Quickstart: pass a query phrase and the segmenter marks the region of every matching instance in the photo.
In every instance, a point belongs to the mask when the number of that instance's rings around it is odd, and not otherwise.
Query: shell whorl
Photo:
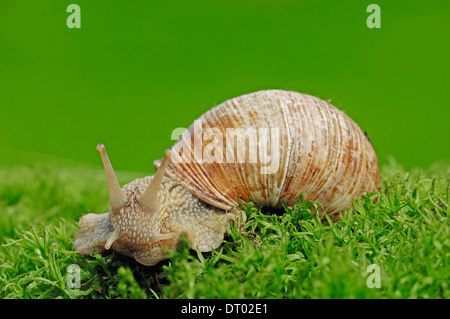
[[[333,214],[351,205],[352,199],[364,193],[378,189],[380,184],[379,167],[376,155],[371,143],[365,134],[351,118],[331,104],[316,97],[291,91],[277,90],[266,90],[243,95],[226,101],[205,113],[185,131],[171,151],[179,156],[170,160],[166,174],[178,182],[202,200],[216,207],[227,210],[238,204],[239,198],[244,201],[252,200],[257,205],[280,208],[282,199],[287,205],[293,206],[302,193],[307,200],[318,201],[328,208],[328,214]],[[204,129],[212,129],[216,138],[222,136],[222,140],[216,141],[215,155],[222,149],[223,161],[195,162],[196,156],[204,154],[211,141],[205,140]],[[261,167],[269,165],[257,156],[257,163],[249,163],[252,146],[260,155],[261,149],[272,156],[272,165],[278,168],[269,174],[261,173]],[[245,137],[245,145],[231,142],[225,138],[230,130],[254,133]],[[228,162],[224,155],[234,152],[235,162]],[[238,153],[244,151],[245,163],[237,162]],[[195,141],[200,141],[201,148],[195,149]],[[203,130],[197,130],[195,125],[200,123]],[[154,166],[158,168],[161,161],[155,161]]]

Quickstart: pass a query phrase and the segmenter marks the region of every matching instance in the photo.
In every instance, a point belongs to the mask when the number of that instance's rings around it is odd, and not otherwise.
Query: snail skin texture
[[[186,130],[170,150],[166,150],[163,160],[155,161],[156,175],[134,180],[121,188],[116,177],[103,145],[98,145],[108,180],[111,207],[109,212],[104,214],[87,214],[80,219],[80,228],[75,243],[76,250],[81,254],[85,255],[110,249],[134,258],[143,265],[153,265],[166,258],[167,252],[176,248],[180,235],[184,233],[194,249],[204,252],[217,248],[223,240],[227,224],[241,216],[245,222],[245,214],[239,210],[239,200],[245,202],[251,200],[258,206],[281,208],[283,200],[288,206],[293,206],[302,193],[306,200],[319,202],[325,206],[323,211],[336,220],[341,212],[351,205],[353,199],[365,193],[380,189],[379,167],[376,155],[371,143],[364,133],[352,119],[329,103],[313,96],[290,91],[276,90],[265,90],[244,95],[228,100],[206,112]]]

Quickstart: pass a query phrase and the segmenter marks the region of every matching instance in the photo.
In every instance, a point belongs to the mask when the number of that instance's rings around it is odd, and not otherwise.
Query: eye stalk
[[[168,165],[169,161],[171,157],[171,151],[166,149],[165,154],[163,161],[161,165],[158,169],[151,182],[144,194],[140,198],[138,201],[141,206],[148,212],[153,213],[158,210],[158,206],[157,197],[159,188],[161,184]]]
[[[110,161],[106,152],[105,146],[102,144],[98,144],[96,148],[100,153],[106,174],[107,179],[109,188],[110,202],[111,207],[113,212],[117,212],[125,205],[126,201],[122,190],[120,186]]]

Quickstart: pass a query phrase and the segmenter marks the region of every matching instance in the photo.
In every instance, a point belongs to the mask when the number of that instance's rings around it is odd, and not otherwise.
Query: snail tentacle
[[[168,165],[171,155],[171,151],[166,149],[164,159],[161,165],[158,169],[150,184],[144,194],[142,194],[138,201],[141,206],[148,212],[153,213],[158,210],[158,199],[157,201],[158,192]]]
[[[126,202],[124,198],[124,195],[121,189],[115,173],[110,161],[106,152],[105,146],[102,144],[98,144],[97,149],[100,153],[106,174],[109,188],[110,202],[111,207],[113,212],[117,212],[124,206]]]

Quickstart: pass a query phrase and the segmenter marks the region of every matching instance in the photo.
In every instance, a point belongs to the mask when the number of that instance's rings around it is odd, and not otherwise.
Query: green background
[[[327,100],[346,112],[370,135],[382,166],[392,156],[405,167],[422,166],[450,158],[449,135],[449,63],[450,1],[281,1],[203,0],[140,1],[110,0],[32,1],[0,0],[0,134],[1,164],[37,160],[42,154],[101,166],[100,156],[94,147],[100,142],[104,143],[116,170],[153,172],[152,162],[173,144],[171,133],[176,127],[186,127],[205,111],[227,99],[257,90],[277,88],[293,90],[314,95]],[[71,2],[81,6],[81,29],[68,29],[66,8]],[[366,8],[371,2],[381,6],[381,29],[368,29]]]

